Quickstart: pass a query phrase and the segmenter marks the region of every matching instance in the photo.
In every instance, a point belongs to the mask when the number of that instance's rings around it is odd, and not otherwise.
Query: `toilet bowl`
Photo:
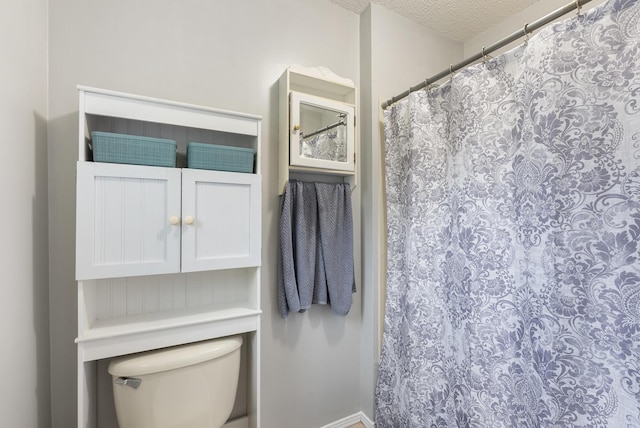
[[[227,420],[233,408],[238,382],[242,336],[230,337],[168,348],[120,357],[111,361],[108,370],[113,379],[113,393],[119,428],[220,428]]]

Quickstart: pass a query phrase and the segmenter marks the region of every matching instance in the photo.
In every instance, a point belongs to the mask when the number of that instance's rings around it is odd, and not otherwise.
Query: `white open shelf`
[[[259,280],[259,268],[243,268],[189,273],[100,279],[78,282],[78,336],[76,341],[83,349],[82,357],[86,361],[171,346],[216,337],[220,337],[257,330],[260,311],[256,287]]]
[[[182,326],[187,326],[222,321],[232,320],[261,314],[261,311],[248,307],[243,307],[236,303],[218,304],[193,308],[188,308],[166,311],[132,315],[96,321],[86,333],[77,338],[75,342],[87,342],[110,338],[136,335],[140,333],[154,332]]]
[[[212,337],[223,337],[257,330],[257,316],[261,314],[260,310],[228,304],[218,304],[202,307],[135,315],[96,321],[93,327],[75,340],[84,347],[84,361],[88,361],[187,343],[208,339]]]

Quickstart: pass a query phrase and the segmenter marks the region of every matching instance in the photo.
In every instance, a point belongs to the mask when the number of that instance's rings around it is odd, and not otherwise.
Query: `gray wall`
[[[277,194],[278,130],[277,80],[289,64],[322,65],[358,83],[359,16],[323,0],[155,0],[56,0],[50,2],[50,24],[49,154],[51,265],[50,283],[53,428],[67,428],[75,425],[76,300],[74,274],[75,204],[75,171],[77,136],[77,99],[76,84],[80,84],[261,115],[263,119],[262,136],[263,208],[262,331],[262,424],[267,428],[318,427],[360,411],[360,337],[362,329],[360,292],[354,296],[355,303],[349,315],[343,318],[332,315],[327,307],[315,307],[303,314],[291,314],[288,320],[281,319],[276,307],[277,226],[279,199]],[[355,217],[359,219],[359,204],[355,204]]]
[[[0,169],[0,198],[2,202],[4,225],[0,239],[0,341],[3,345],[0,360],[0,377],[2,384],[0,391],[0,426],[9,427],[50,428],[48,299],[47,172],[46,121],[47,115],[47,0],[10,0],[0,2],[0,50],[2,57],[0,64],[0,129],[3,133],[0,141],[3,163]]]

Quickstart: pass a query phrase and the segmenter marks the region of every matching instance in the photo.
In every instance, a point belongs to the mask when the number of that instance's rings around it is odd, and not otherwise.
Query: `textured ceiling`
[[[517,12],[537,2],[539,0],[328,0],[356,13],[361,13],[372,2],[382,6],[450,38],[464,42]]]

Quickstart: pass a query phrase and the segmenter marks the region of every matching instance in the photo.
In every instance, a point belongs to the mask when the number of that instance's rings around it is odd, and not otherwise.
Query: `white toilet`
[[[242,336],[230,337],[130,355],[112,360],[107,369],[114,379],[113,390],[119,428],[220,428],[227,420],[233,408],[238,382]]]

